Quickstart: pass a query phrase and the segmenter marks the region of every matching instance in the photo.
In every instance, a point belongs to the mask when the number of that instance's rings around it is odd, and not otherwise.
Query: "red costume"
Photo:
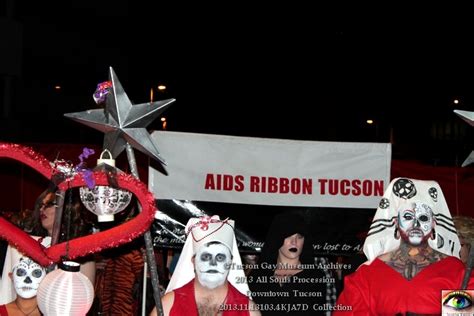
[[[441,290],[460,289],[465,269],[463,263],[455,257],[447,257],[423,269],[410,281],[404,278],[401,274],[379,259],[375,259],[370,265],[363,265],[355,272],[345,278],[344,289],[337,301],[338,304],[352,307],[352,311],[334,311],[333,315],[394,315],[408,312],[420,314],[436,314],[441,315]],[[468,288],[473,288],[474,280],[471,279]]]
[[[170,316],[199,316],[194,293],[195,293],[194,286],[194,279],[185,285],[179,288],[174,290],[174,300],[173,305],[170,311]],[[247,307],[249,303],[249,298],[238,291],[232,284],[228,283],[228,289],[225,306],[236,310],[224,310],[222,316],[246,316],[250,315]]]
[[[0,316],[8,316],[8,311],[7,313],[6,305],[0,305]]]

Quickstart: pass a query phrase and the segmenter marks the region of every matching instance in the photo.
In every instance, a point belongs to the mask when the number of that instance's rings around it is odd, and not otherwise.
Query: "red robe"
[[[174,290],[174,300],[173,305],[170,311],[170,316],[199,316],[194,293],[194,279],[185,285],[179,288]],[[223,312],[222,316],[246,316],[250,315],[248,310],[249,298],[238,291],[235,287],[228,283],[228,291],[225,304],[228,306],[232,306],[239,310],[228,310]]]
[[[8,316],[8,311],[7,313],[6,305],[0,305],[0,316]]]
[[[379,259],[375,259],[370,265],[361,265],[357,271],[346,277],[344,281],[344,289],[336,303],[352,307],[352,312],[344,311],[334,311],[332,316],[345,315],[392,315],[409,312],[420,314],[436,314],[441,315],[442,301],[442,290],[460,289],[465,269],[463,263],[455,257],[447,257],[423,269],[410,281],[404,278],[401,274]],[[471,278],[468,289],[473,289],[474,280]]]

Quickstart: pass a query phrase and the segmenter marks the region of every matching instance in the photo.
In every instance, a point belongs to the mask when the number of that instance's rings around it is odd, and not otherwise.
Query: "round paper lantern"
[[[73,316],[84,316],[88,312],[92,305],[94,297],[94,290],[92,285],[88,278],[83,274],[79,272],[80,268],[80,264],[70,261],[66,261],[59,264],[59,268],[47,274],[40,284],[37,294],[38,307],[45,316],[62,316],[66,315]]]
[[[116,188],[109,186],[95,186],[94,188],[84,187],[79,188],[81,201],[87,209],[98,216],[98,221],[103,222],[114,221],[114,214],[118,213],[126,208],[131,201],[132,193],[126,190]],[[122,171],[115,167],[115,160],[110,158],[105,160],[103,156],[106,152],[111,158],[112,156],[108,150],[104,150],[101,154],[100,159],[97,160],[97,166],[93,171],[103,171],[108,172],[112,169],[116,172],[122,173]]]

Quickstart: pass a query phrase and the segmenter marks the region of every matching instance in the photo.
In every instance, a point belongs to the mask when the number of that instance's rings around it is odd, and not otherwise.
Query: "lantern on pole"
[[[65,261],[59,264],[59,268],[47,274],[40,284],[37,295],[38,306],[42,314],[50,316],[61,316],[65,315],[74,316],[81,316],[86,315],[92,305],[94,297],[94,290],[91,281],[85,275],[80,272],[80,264],[72,261]]]
[[[98,216],[98,222],[109,222],[114,220],[114,215],[125,209],[131,201],[132,193],[126,190],[119,189],[115,183],[115,177],[117,173],[123,173],[121,170],[115,167],[115,161],[112,157],[110,151],[106,149],[101,153],[100,157],[97,161],[97,166],[92,170],[106,172],[109,180],[109,186],[95,186],[92,188],[86,187],[82,187],[79,189],[81,201],[87,209]],[[104,154],[108,154],[109,158],[104,158]]]

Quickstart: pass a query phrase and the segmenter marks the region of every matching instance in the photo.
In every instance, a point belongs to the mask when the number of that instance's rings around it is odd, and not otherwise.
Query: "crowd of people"
[[[142,310],[141,299],[144,261],[143,246],[141,240],[136,240],[123,246],[103,251],[99,254],[76,259],[80,264],[80,272],[86,276],[94,286],[95,298],[88,315],[138,315]],[[58,228],[57,243],[78,237],[94,233],[100,229],[109,229],[107,223],[97,223],[94,215],[85,209],[80,200],[77,190],[70,190],[62,197],[65,201],[59,227],[54,227],[57,216],[58,200],[61,198],[53,185],[39,195],[32,210],[25,210],[11,217],[11,221],[23,229],[40,242],[43,247],[51,247],[52,237]],[[0,304],[6,304],[13,301],[17,296],[17,292],[8,276],[10,274],[20,255],[17,249],[3,241],[0,245],[0,260],[3,270],[0,280]],[[131,203],[129,207],[117,216],[117,221],[126,221],[136,215],[136,204]],[[45,267],[46,273],[56,268],[56,266]],[[149,302],[148,312],[152,309]]]
[[[189,219],[185,229],[186,239],[184,246],[175,256],[159,255],[157,260],[162,288],[160,304],[156,304],[149,293],[145,298],[146,304],[142,305],[145,256],[144,247],[140,240],[80,260],[81,270],[95,286],[95,301],[88,315],[222,315],[387,315],[439,314],[443,311],[466,311],[470,306],[452,304],[451,296],[444,296],[447,289],[461,291],[474,288],[474,279],[470,277],[469,257],[474,235],[474,218],[451,215],[441,189],[436,182],[402,178],[396,178],[389,184],[377,209],[364,242],[363,258],[348,274],[331,268],[329,262],[338,262],[338,257],[318,257],[314,255],[311,229],[304,213],[294,211],[277,214],[268,229],[263,249],[243,261],[237,245],[234,229],[236,224],[232,219],[209,216]],[[0,281],[0,315],[41,315],[36,299],[36,291],[41,280],[53,267],[42,267],[3,241],[0,245],[0,267],[3,272]],[[57,203],[56,191],[48,189],[39,196],[32,211],[21,213],[11,220],[48,247],[54,234]],[[64,205],[68,218],[63,218],[60,228],[59,240],[93,233],[98,229],[105,229],[86,216],[74,191]],[[124,214],[122,220],[135,216],[134,203]],[[175,258],[167,263],[166,257]]]

